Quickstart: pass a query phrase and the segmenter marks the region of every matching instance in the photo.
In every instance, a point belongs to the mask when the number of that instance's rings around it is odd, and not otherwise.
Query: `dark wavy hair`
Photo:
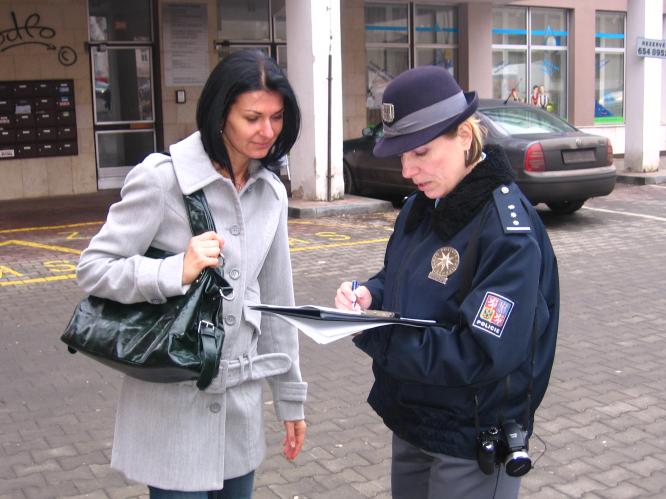
[[[285,75],[273,59],[261,51],[248,49],[235,52],[224,59],[214,68],[207,80],[197,104],[196,120],[204,148],[210,159],[220,164],[229,174],[231,180],[235,181],[228,153],[219,131],[224,128],[230,109],[240,94],[259,90],[276,91],[284,98],[283,127],[271,150],[261,161],[263,166],[277,173],[276,161],[289,152],[296,140],[300,130],[301,116],[295,94]]]

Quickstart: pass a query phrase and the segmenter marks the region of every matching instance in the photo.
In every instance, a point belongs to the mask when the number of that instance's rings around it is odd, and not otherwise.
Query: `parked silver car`
[[[560,214],[568,214],[576,211],[591,197],[608,195],[613,190],[616,179],[616,170],[613,164],[613,152],[611,142],[604,137],[584,133],[558,117],[538,107],[517,103],[481,99],[476,115],[487,132],[485,143],[499,146],[504,149],[516,174],[516,181],[526,196],[533,204],[544,203],[553,211]],[[401,176],[400,157],[378,158],[373,156],[372,149],[383,132],[381,124],[363,130],[362,138],[344,141],[344,170],[345,192],[389,198],[395,200],[400,199],[414,191],[414,184]]]

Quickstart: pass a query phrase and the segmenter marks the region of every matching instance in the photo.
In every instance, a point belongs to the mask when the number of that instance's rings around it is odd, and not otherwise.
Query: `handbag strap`
[[[207,200],[203,190],[199,190],[189,195],[183,195],[188,215],[189,222],[192,233],[196,236],[208,231],[216,231],[215,224],[207,202]]]
[[[221,300],[225,298],[230,300],[233,290],[223,275],[224,259],[218,268],[205,268],[203,272],[211,274],[216,285],[213,294],[205,296],[200,305],[199,320],[197,331],[201,340],[201,371],[197,383],[197,387],[202,390],[208,386],[217,372],[218,360],[218,350],[216,330],[216,319],[221,307]],[[189,195],[183,195],[190,225],[193,235],[198,235],[208,231],[216,231],[215,224],[203,190],[199,190]]]

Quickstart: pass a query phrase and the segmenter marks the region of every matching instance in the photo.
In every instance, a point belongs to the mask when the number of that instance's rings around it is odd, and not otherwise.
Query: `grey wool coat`
[[[77,270],[78,284],[88,293],[126,303],[148,301],[156,304],[187,291],[187,286],[181,286],[183,259],[191,234],[182,196],[203,188],[219,234],[224,238],[225,274],[234,289],[234,299],[223,303],[225,336],[219,374],[205,391],[198,390],[194,381],[170,384],[149,383],[126,377],[123,381],[117,413],[111,465],[132,480],[165,489],[188,491],[216,490],[222,488],[224,479],[241,476],[257,468],[265,456],[266,447],[262,419],[262,378],[268,378],[278,420],[303,420],[307,385],[302,381],[299,367],[297,330],[280,320],[247,308],[253,303],[292,305],[294,301],[287,231],[287,197],[285,188],[274,174],[253,161],[249,180],[239,194],[230,181],[217,173],[205,152],[198,132],[170,147],[171,158],[161,154],[151,154],[128,174],[121,192],[122,199],[111,207],[106,222],[81,256]],[[162,260],[142,256],[150,245],[176,254]]]

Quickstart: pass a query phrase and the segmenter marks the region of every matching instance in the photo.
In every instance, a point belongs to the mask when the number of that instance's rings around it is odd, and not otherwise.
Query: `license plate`
[[[572,150],[562,151],[563,162],[566,164],[588,162],[595,161],[595,149],[580,149],[578,150]]]

